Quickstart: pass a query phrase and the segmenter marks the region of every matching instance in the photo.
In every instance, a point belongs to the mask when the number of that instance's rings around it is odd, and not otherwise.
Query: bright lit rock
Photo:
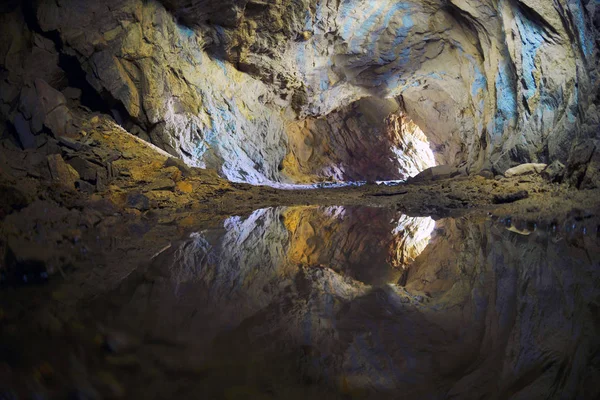
[[[68,84],[80,87],[84,105],[111,115],[128,130],[196,166],[214,169],[231,180],[255,183],[312,182],[319,180],[392,179],[413,174],[424,165],[410,165],[410,158],[396,143],[387,143],[382,131],[361,110],[361,98],[398,99],[402,110],[424,133],[439,165],[465,165],[470,173],[486,168],[498,173],[520,163],[568,163],[573,147],[594,137],[599,123],[597,101],[596,3],[533,1],[410,0],[402,2],[387,0],[218,1],[207,0],[148,2],[137,0],[112,0],[102,4],[90,1],[61,0],[40,2],[31,7],[7,6],[9,13],[3,14],[2,54],[8,54],[4,75],[2,116],[15,125],[27,146],[32,146],[31,131],[25,122],[32,119],[25,111],[33,81],[39,77],[61,92]],[[374,146],[357,146],[369,152],[369,160],[353,157],[358,131],[367,136],[365,125],[375,130]],[[390,162],[389,152],[397,154]]]

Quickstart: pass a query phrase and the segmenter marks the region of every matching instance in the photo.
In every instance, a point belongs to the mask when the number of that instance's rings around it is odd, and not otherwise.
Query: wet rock
[[[80,179],[79,175],[75,169],[65,162],[61,155],[57,154],[47,156],[48,165],[50,170],[53,181],[58,183],[66,188],[70,189],[74,188],[74,182]]]
[[[516,192],[507,194],[503,194],[495,195],[493,198],[493,203],[498,204],[502,204],[515,202],[526,198],[529,197],[529,193],[524,190]]]
[[[511,168],[505,171],[504,176],[509,177],[525,175],[530,174],[538,174],[542,172],[547,166],[547,164],[537,163],[526,163]]]
[[[548,181],[558,183],[562,182],[565,169],[564,163],[563,165],[559,160],[555,160],[549,165],[541,172],[541,176]]]

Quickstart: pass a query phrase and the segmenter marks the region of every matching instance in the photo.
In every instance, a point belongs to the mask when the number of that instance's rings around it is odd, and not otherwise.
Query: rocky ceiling
[[[600,4],[596,1],[566,0],[272,0],[110,0],[103,2],[72,0],[41,0],[25,3],[4,4],[0,24],[5,39],[0,42],[2,115],[25,147],[42,131],[65,131],[78,106],[110,114],[129,131],[196,166],[212,168],[231,180],[255,183],[278,182],[312,182],[318,180],[402,179],[431,164],[425,155],[405,151],[414,140],[397,134],[411,129],[394,127],[391,122],[420,127],[426,137],[413,143],[430,145],[438,164],[462,165],[471,173],[487,168],[499,173],[516,163],[559,160],[568,163],[573,180],[579,180],[598,143],[598,36]]]

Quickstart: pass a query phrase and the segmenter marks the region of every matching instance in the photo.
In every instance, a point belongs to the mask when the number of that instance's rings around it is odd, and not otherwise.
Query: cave
[[[0,399],[572,399],[600,399],[600,2],[591,0],[25,0],[0,3]]]

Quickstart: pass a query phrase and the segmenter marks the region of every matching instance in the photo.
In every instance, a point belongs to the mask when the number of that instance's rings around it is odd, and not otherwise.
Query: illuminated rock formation
[[[484,168],[500,172],[520,162],[564,162],[573,183],[595,184],[585,167],[593,157],[598,123],[597,94],[597,3],[576,1],[439,1],[305,0],[301,1],[207,0],[177,1],[111,0],[103,3],[69,0],[43,1],[6,4],[2,16],[2,115],[26,147],[45,128],[36,114],[36,78],[69,95],[71,112],[80,104],[111,115],[128,130],[195,165],[214,169],[231,180],[252,182],[312,182],[325,179],[395,179],[414,174],[409,155],[393,143],[388,144],[383,128],[387,108],[379,108],[380,114],[365,112],[365,98],[398,99],[406,115],[423,130],[439,164],[466,165],[472,173]],[[69,123],[66,113],[55,123]]]

